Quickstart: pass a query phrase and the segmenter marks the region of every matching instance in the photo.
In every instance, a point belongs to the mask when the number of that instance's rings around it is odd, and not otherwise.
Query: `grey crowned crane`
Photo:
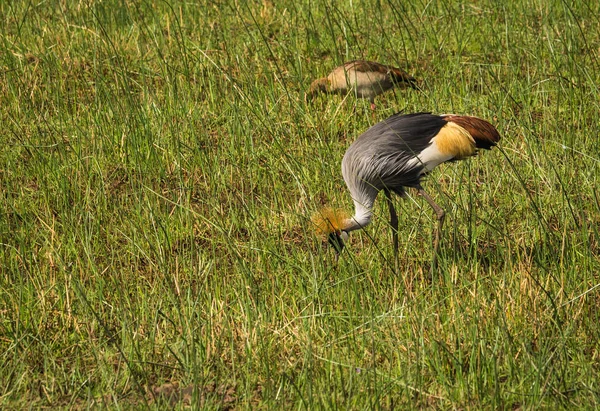
[[[342,250],[352,231],[365,228],[372,222],[373,206],[378,193],[383,190],[389,207],[395,260],[398,258],[398,220],[391,196],[392,192],[404,197],[406,187],[415,188],[431,206],[436,214],[438,222],[433,241],[433,267],[436,261],[445,212],[424,190],[421,185],[422,177],[441,163],[465,159],[477,153],[478,149],[491,149],[501,138],[496,128],[486,121],[476,117],[450,114],[442,115],[434,115],[430,113],[417,113],[413,114],[396,114],[370,128],[356,139],[347,150],[342,161],[342,174],[355,206],[355,214],[349,218],[347,214],[327,208],[315,214],[312,220],[319,233],[327,235],[330,244],[334,246],[337,256]]]

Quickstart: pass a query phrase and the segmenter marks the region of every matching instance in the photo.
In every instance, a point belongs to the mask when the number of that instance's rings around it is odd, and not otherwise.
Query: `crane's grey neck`
[[[354,200],[355,210],[355,215],[345,221],[344,226],[344,231],[349,232],[360,229],[364,228],[371,223],[372,218],[373,214],[372,210],[373,202],[369,201],[367,204]]]

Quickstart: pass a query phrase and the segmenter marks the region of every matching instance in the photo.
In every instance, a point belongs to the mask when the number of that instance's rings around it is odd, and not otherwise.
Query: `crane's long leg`
[[[445,217],[445,211],[430,197],[428,193],[424,191],[422,187],[418,187],[418,191],[421,196],[426,200],[436,213],[438,224],[434,237],[433,246],[432,272],[435,269],[437,261],[438,250],[441,237],[441,233]]]
[[[393,202],[391,196],[391,192],[388,190],[384,190],[388,205],[390,213],[390,223],[392,230],[392,234],[394,253],[394,266],[397,273],[398,269],[398,250],[399,246],[398,241],[398,219],[396,211],[394,207]]]

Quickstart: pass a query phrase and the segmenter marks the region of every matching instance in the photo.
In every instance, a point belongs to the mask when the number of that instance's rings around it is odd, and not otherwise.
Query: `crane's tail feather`
[[[338,209],[334,209],[329,207],[325,207],[313,214],[311,220],[317,234],[322,235],[328,235],[328,234],[341,231],[344,227],[344,222],[348,220],[349,216],[345,211]]]

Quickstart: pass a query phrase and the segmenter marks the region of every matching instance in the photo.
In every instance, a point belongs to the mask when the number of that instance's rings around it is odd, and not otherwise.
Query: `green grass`
[[[467,409],[596,408],[600,406],[600,274],[600,89],[600,5],[587,1],[481,1],[469,6],[444,2],[301,2],[136,2],[113,1],[0,2],[0,337],[0,407],[162,407],[167,403],[216,409],[273,408],[416,408]],[[339,264],[310,226],[310,215],[325,204],[350,209],[351,202],[341,177],[340,162],[347,146],[372,124],[398,111],[473,114],[492,121],[504,137],[498,148],[470,160],[437,168],[424,185],[448,212],[437,276],[429,276],[433,212],[418,196],[395,200],[400,212],[400,272],[394,275],[386,203],[378,199],[374,224],[353,237]],[[360,57],[398,66],[420,79],[423,92],[399,91],[379,97],[374,117],[367,102],[336,96],[305,105],[304,92],[311,80],[343,62]]]

